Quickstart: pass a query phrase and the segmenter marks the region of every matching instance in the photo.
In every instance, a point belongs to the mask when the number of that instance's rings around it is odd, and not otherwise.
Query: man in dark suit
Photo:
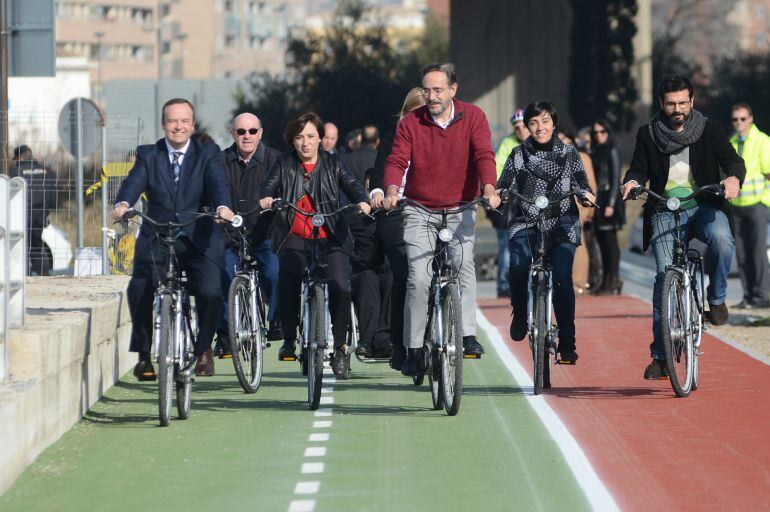
[[[194,106],[186,99],[174,98],[165,103],[162,110],[162,125],[165,137],[153,145],[144,145],[137,148],[135,165],[119,189],[113,214],[116,219],[121,219],[129,207],[134,204],[143,192],[147,197],[147,215],[159,222],[184,222],[204,207],[214,208],[223,220],[232,220],[229,189],[221,166],[220,149],[216,144],[203,144],[191,139],[194,123]],[[211,344],[224,304],[220,275],[221,270],[224,266],[224,241],[221,230],[216,228],[212,218],[202,218],[180,232],[175,248],[182,267],[187,273],[190,292],[195,296],[199,330],[195,351],[197,375],[208,376],[214,372]],[[134,267],[128,290],[129,307],[132,319],[132,332],[130,350],[139,354],[139,361],[133,370],[138,380],[155,380],[156,376],[150,359],[153,294],[162,277],[168,250],[165,245],[156,240],[154,231],[148,223],[143,223],[136,245]]]
[[[376,126],[372,125],[366,125],[362,130],[362,136],[361,147],[351,152],[342,155],[341,160],[363,185],[366,172],[373,168],[377,157],[377,151],[380,141],[379,132]]]

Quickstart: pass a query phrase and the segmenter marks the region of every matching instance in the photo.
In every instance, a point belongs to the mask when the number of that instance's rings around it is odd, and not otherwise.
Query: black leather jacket
[[[340,162],[339,157],[320,150],[316,167],[307,179],[304,170],[295,151],[281,154],[260,186],[259,193],[260,199],[266,197],[281,198],[295,204],[303,195],[308,194],[319,213],[331,213],[340,207],[340,188],[353,203],[366,202],[366,197],[363,187],[358,181]],[[295,214],[294,210],[286,209],[276,215],[273,226],[273,248],[277,252],[289,233]],[[327,218],[327,225],[334,238],[343,246],[347,240],[349,232],[344,215]]]

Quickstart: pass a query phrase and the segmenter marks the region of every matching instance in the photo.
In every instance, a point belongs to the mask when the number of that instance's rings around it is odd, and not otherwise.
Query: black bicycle
[[[350,209],[358,209],[358,204],[348,204],[330,213],[306,212],[295,205],[280,198],[276,198],[271,209],[291,208],[297,213],[311,218],[313,229],[313,237],[310,244],[311,253],[308,265],[303,272],[300,328],[301,348],[300,362],[303,375],[307,375],[307,398],[310,410],[315,410],[319,407],[323,375],[323,366],[325,359],[325,350],[330,346],[328,342],[330,335],[331,320],[328,308],[329,296],[326,274],[327,267],[319,238],[320,228],[326,224],[326,219]],[[351,351],[348,346],[346,353],[347,361],[346,374],[340,377],[347,380],[350,376],[350,363]]]
[[[267,306],[263,298],[257,261],[253,254],[243,222],[243,217],[257,211],[255,210],[234,216],[231,223],[238,235],[239,250],[238,251],[240,263],[231,282],[228,294],[228,323],[230,350],[236,375],[241,386],[246,393],[255,393],[260,387],[263,374],[263,359],[264,349],[270,346],[267,340]]]
[[[403,206],[412,206],[430,215],[441,216],[436,236],[429,296],[426,330],[424,336],[424,358],[421,370],[413,379],[415,385],[421,385],[427,374],[432,398],[433,409],[437,410],[443,407],[448,415],[453,416],[459,412],[462,394],[463,376],[463,358],[480,358],[476,355],[464,356],[463,348],[462,309],[458,276],[459,270],[453,265],[450,250],[450,243],[456,234],[448,227],[447,216],[459,214],[480,204],[488,205],[486,198],[480,197],[453,208],[431,209],[413,200],[405,198],[398,203]]]
[[[724,186],[714,184],[696,188],[690,195],[680,198],[665,198],[639,184],[631,190],[630,197],[635,199],[645,192],[658,206],[672,212],[674,219],[673,235],[674,241],[672,263],[665,266],[665,276],[660,290],[661,318],[661,328],[668,372],[668,378],[676,395],[680,397],[685,397],[698,388],[699,349],[704,328],[704,282],[703,259],[698,251],[689,247],[687,237],[682,236],[680,219],[681,203],[692,199],[702,193],[708,193],[718,196],[724,196]]]
[[[551,364],[574,364],[574,362],[557,359],[557,347],[558,327],[555,323],[553,309],[553,274],[550,260],[547,256],[549,230],[546,225],[546,212],[553,206],[574,195],[581,201],[597,206],[575,192],[570,191],[552,199],[545,196],[526,197],[511,188],[503,193],[504,197],[512,196],[534,206],[538,211],[536,228],[539,234],[539,240],[532,257],[528,278],[527,318],[529,343],[533,358],[534,370],[533,374],[534,394],[541,394],[543,389],[551,388]]]
[[[194,355],[195,340],[197,336],[197,319],[186,284],[186,277],[179,265],[174,246],[178,240],[177,233],[185,227],[204,217],[211,217],[211,213],[197,213],[189,220],[181,223],[169,222],[158,222],[138,210],[130,209],[124,214],[122,221],[138,216],[153,228],[159,241],[167,246],[169,253],[166,263],[163,279],[155,291],[153,306],[153,330],[152,353],[158,364],[158,400],[160,426],[169,426],[172,404],[172,390],[176,382],[176,400],[179,419],[188,419],[191,405],[191,388],[196,359]]]

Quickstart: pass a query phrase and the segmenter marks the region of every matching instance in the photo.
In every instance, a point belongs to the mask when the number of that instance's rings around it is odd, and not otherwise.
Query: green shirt
[[[688,196],[694,191],[694,181],[689,159],[689,146],[676,153],[670,155],[670,160],[668,178],[664,191],[664,196],[668,198],[675,197],[680,198]],[[681,203],[681,209],[688,209],[697,205],[696,200],[692,199]]]

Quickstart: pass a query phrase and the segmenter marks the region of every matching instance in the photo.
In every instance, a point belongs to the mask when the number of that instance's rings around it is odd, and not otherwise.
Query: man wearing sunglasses
[[[233,118],[231,132],[234,142],[221,153],[225,176],[230,186],[231,200],[235,212],[246,212],[254,209],[258,204],[258,189],[260,184],[280,152],[267,146],[261,141],[263,129],[258,117],[250,113],[242,113]],[[244,217],[244,225],[251,238],[251,246],[258,264],[263,287],[270,306],[268,317],[270,324],[268,340],[283,339],[279,318],[276,314],[278,299],[278,260],[271,247],[271,238],[268,233],[272,224],[273,215],[269,212],[261,216],[256,212]],[[238,263],[238,237],[231,225],[225,224],[225,233],[227,244],[225,252],[226,268],[223,274],[223,289],[226,294]],[[225,316],[218,329],[215,355],[221,358],[226,356],[230,350],[227,340],[227,324]]]
[[[731,201],[735,230],[735,249],[743,291],[743,300],[734,307],[740,309],[763,308],[770,307],[770,279],[767,256],[767,231],[770,200],[770,137],[759,130],[754,123],[752,109],[747,103],[738,103],[732,107],[732,124],[736,133],[729,139],[737,152],[744,159],[747,171],[745,181],[738,196]]]

